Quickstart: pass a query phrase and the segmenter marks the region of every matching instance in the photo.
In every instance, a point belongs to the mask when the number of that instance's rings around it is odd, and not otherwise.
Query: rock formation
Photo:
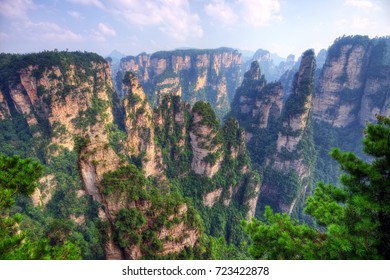
[[[121,80],[126,72],[129,71],[136,73],[152,105],[156,105],[162,96],[170,94],[182,96],[185,101],[192,104],[199,100],[208,101],[216,111],[218,116],[222,117],[229,109],[230,102],[233,98],[234,92],[240,82],[241,72],[241,56],[236,50],[225,48],[210,50],[181,50],[165,52],[158,52],[151,55],[143,53],[135,57],[131,56],[123,58],[120,65],[120,70],[117,75],[117,81]]]
[[[32,144],[36,154],[42,156],[41,160],[49,165],[65,158],[78,160],[68,167],[70,172],[77,171],[69,184],[81,187],[80,181],[85,192],[77,188],[69,189],[69,196],[76,200],[86,194],[91,196],[100,206],[97,217],[103,223],[108,223],[104,231],[106,236],[104,246],[106,259],[139,258],[149,253],[139,247],[125,246],[117,241],[118,230],[116,226],[120,214],[124,211],[134,209],[141,212],[148,210],[148,205],[153,206],[155,212],[163,212],[150,196],[142,199],[130,198],[122,189],[111,189],[118,181],[112,181],[107,185],[106,175],[123,169],[130,163],[140,163],[139,170],[135,165],[132,170],[142,180],[143,176],[162,177],[161,153],[155,144],[154,125],[154,115],[141,86],[136,77],[130,73],[124,79],[123,90],[126,94],[121,105],[115,104],[123,114],[122,118],[117,118],[123,123],[115,123],[114,92],[109,66],[106,61],[97,55],[84,53],[48,52],[46,53],[16,57],[13,65],[6,70],[2,69],[0,97],[1,125],[13,130],[12,123],[20,119],[21,124],[26,124],[23,132]],[[186,247],[194,247],[199,236],[199,225],[190,226],[186,221],[188,207],[183,202],[167,221],[176,221],[167,227],[162,226],[155,240],[159,244],[153,252],[162,256],[169,254],[178,253]],[[65,188],[63,178],[68,175],[60,170],[50,169],[53,173],[45,177],[49,180],[42,180],[42,187],[34,195],[34,204],[49,205],[52,198],[58,196],[57,189]],[[83,215],[71,213],[68,218],[85,226],[87,218]],[[156,223],[155,217],[148,212],[149,223]],[[162,192],[165,184],[160,184],[154,192]],[[66,168],[63,161],[57,168]],[[146,189],[146,182],[138,187]],[[167,235],[175,237],[171,241]]]
[[[258,205],[263,208],[267,204],[273,206],[277,210],[292,213],[297,202],[304,193],[309,184],[312,173],[312,163],[303,155],[312,150],[312,142],[311,107],[314,88],[314,79],[315,59],[313,51],[308,51],[303,54],[300,67],[295,75],[291,93],[284,104],[284,89],[280,83],[266,83],[258,62],[254,61],[245,76],[243,83],[238,89],[232,107],[232,115],[236,117],[245,130],[248,148],[251,153],[252,161],[262,170],[263,176]],[[250,201],[254,205],[256,201]]]
[[[277,204],[276,207],[281,210],[290,214],[297,205],[297,201],[304,197],[307,189],[311,184],[313,169],[315,159],[313,141],[313,129],[311,122],[312,99],[314,91],[315,56],[313,51],[309,50],[302,55],[301,64],[299,70],[295,75],[292,92],[286,102],[281,119],[281,128],[278,132],[276,144],[276,152],[267,158],[265,164],[264,183],[262,186],[263,193],[260,201],[265,205],[269,199]]]

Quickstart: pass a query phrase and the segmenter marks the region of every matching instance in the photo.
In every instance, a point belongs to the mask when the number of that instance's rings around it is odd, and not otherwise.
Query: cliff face
[[[194,247],[198,239],[200,225],[194,222],[191,227],[187,221],[187,205],[183,202],[168,211],[172,216],[165,217],[169,223],[157,228],[149,225],[157,223],[156,217],[147,212],[152,206],[154,213],[164,212],[154,198],[162,189],[155,188],[153,196],[149,194],[139,199],[132,197],[122,189],[113,187],[118,181],[109,181],[106,176],[124,168],[130,163],[137,163],[144,174],[135,166],[131,171],[142,181],[146,180],[143,176],[161,177],[163,170],[160,151],[155,144],[154,114],[136,77],[130,74],[124,79],[123,90],[126,94],[122,104],[113,104],[115,95],[108,65],[100,56],[84,53],[48,52],[40,54],[16,57],[13,64],[7,64],[6,58],[1,60],[0,125],[11,131],[18,122],[21,124],[25,141],[29,141],[28,153],[39,156],[42,162],[48,165],[49,173],[42,182],[42,186],[34,195],[34,203],[50,207],[51,199],[58,199],[59,195],[70,197],[74,200],[81,199],[86,203],[84,195],[90,195],[96,203],[100,206],[94,217],[107,225],[104,230],[105,240],[104,247],[105,257],[109,259],[138,258],[155,254],[163,256],[172,253],[178,253],[186,247]],[[158,233],[153,242],[157,243],[155,250],[149,251],[142,247],[122,245],[132,239],[130,235],[118,244],[118,230],[117,225],[125,210],[142,212],[148,222],[148,229]],[[79,211],[65,215],[64,219],[70,219],[87,227],[86,214]],[[9,153],[9,148],[21,145],[19,140],[11,140],[1,150]],[[159,188],[169,188],[160,179]],[[141,183],[138,188],[146,190],[146,183]],[[160,199],[168,197],[170,194],[159,194]],[[124,114],[120,118],[114,107]],[[145,237],[144,244],[152,241]],[[64,185],[64,178],[68,178],[68,182]],[[66,205],[71,209],[76,205]],[[166,236],[174,236],[172,240]],[[124,128],[119,130],[118,125]]]
[[[258,205],[263,206],[269,204],[276,210],[292,213],[297,203],[304,194],[306,189],[309,185],[312,172],[312,163],[307,154],[314,155],[312,134],[311,115],[312,99],[314,88],[315,57],[313,51],[308,51],[303,54],[300,66],[294,77],[291,93],[284,103],[284,89],[280,83],[267,83],[261,73],[260,67],[257,61],[252,62],[251,68],[245,75],[243,83],[237,90],[231,114],[239,120],[241,126],[245,129],[248,148],[251,153],[252,162],[259,166],[263,173],[263,177]]]
[[[162,171],[161,154],[154,142],[155,137],[154,130],[154,115],[149,103],[147,101],[145,93],[136,76],[129,71],[124,79],[124,83],[121,90],[126,93],[124,97],[123,102],[125,109],[125,127],[127,135],[126,145],[130,156],[138,157],[142,163],[142,167],[146,176],[161,174]]]
[[[261,73],[260,67],[257,61],[253,62],[249,71],[245,75],[244,81],[237,91],[233,105],[232,112],[242,124],[245,128],[247,133],[247,140],[249,141],[253,135],[253,131],[257,128],[267,128],[272,119],[274,120],[279,118],[281,113],[283,100],[283,89],[280,83],[271,83],[267,84]]]
[[[313,106],[315,143],[318,154],[318,159],[316,169],[316,179],[326,182],[336,182],[339,176],[338,165],[327,155],[332,147],[337,147],[345,151],[351,151],[363,157],[361,140],[363,136],[363,129],[367,121],[376,122],[375,115],[377,114],[389,116],[389,72],[390,63],[388,54],[390,49],[390,43],[389,38],[380,38],[370,39],[366,36],[350,36],[337,39],[327,52],[327,56],[322,70],[319,74]]]
[[[210,104],[200,101],[192,107],[185,103],[177,96],[168,95],[164,97],[160,105],[155,110],[156,134],[161,147],[168,178],[174,178],[179,181],[185,195],[192,197],[201,210],[201,214],[206,222],[206,232],[218,236],[227,232],[234,232],[228,238],[236,240],[235,234],[239,234],[237,226],[240,219],[251,218],[254,214],[256,207],[256,203],[260,190],[260,179],[258,174],[252,171],[245,143],[245,133],[239,126],[236,119],[228,119],[222,128]],[[208,224],[210,220],[222,218],[228,222]]]
[[[276,203],[278,208],[283,211],[291,214],[296,204],[305,194],[307,189],[311,183],[311,179],[313,171],[313,164],[315,157],[313,142],[313,129],[311,122],[312,99],[314,91],[314,83],[315,57],[313,51],[308,50],[303,54],[300,67],[294,78],[292,92],[286,102],[281,120],[281,128],[277,135],[276,148],[276,152],[266,159],[266,166],[265,179],[262,188],[264,192],[262,198],[262,202],[266,204],[269,199]],[[279,177],[288,179],[283,183],[288,185],[282,187],[279,180],[274,177]],[[273,194],[274,197],[267,197],[267,194]]]
[[[169,194],[164,194],[164,199],[156,188],[148,184],[145,178],[134,165],[129,165],[112,172],[106,173],[100,184],[104,190],[106,205],[106,213],[112,227],[106,228],[107,235],[111,238],[107,243],[110,247],[108,251],[113,259],[124,258],[128,259],[151,258],[164,256],[171,254],[179,253],[187,247],[194,248],[198,240],[200,232],[199,228],[200,224],[196,221],[191,220],[189,212],[194,210],[189,210],[187,204],[183,202],[182,198]],[[118,243],[113,243],[114,239]]]
[[[362,98],[364,83],[363,78],[365,69],[367,68],[367,59],[368,53],[366,48],[361,45],[346,44],[340,48],[340,52],[337,57],[328,56],[323,68],[319,83],[319,89],[316,93],[315,105],[314,110],[315,118],[322,121],[330,123],[336,127],[344,127],[352,123],[356,118],[356,111],[360,110],[357,106],[361,105],[357,101]]]
[[[218,114],[221,118],[228,111],[230,101],[233,97],[236,88],[240,82],[241,70],[241,56],[236,50],[225,48],[213,50],[184,50],[165,52],[158,52],[151,55],[141,54],[135,57],[126,57],[121,60],[120,69],[118,73],[118,80],[122,79],[123,75],[128,71],[136,73],[149,99],[153,105],[156,105],[162,96],[169,94],[182,96],[185,101],[193,105],[197,100],[209,101]]]
[[[368,37],[359,36],[342,38],[338,40],[330,47],[319,81],[314,102],[314,116],[317,121],[328,123],[337,128],[346,127],[356,122],[363,126],[366,121],[375,121],[375,114],[388,114],[388,110],[389,99],[387,94],[389,81],[389,72],[385,55],[387,51],[386,39],[369,40]]]
[[[197,174],[209,177],[213,177],[220,169],[224,154],[223,153],[221,137],[219,127],[216,127],[204,120],[208,117],[199,105],[206,106],[209,104],[197,103],[198,106],[194,106],[193,111],[192,123],[190,135],[193,157],[191,166],[193,171]]]

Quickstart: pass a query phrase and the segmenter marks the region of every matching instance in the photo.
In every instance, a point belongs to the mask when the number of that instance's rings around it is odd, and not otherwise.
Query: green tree
[[[314,195],[308,198],[306,212],[312,216],[318,224],[317,228],[310,227],[293,220],[286,214],[275,214],[267,207],[264,222],[255,220],[249,223],[243,222],[244,228],[253,242],[249,250],[253,258],[285,259],[390,259],[390,118],[378,116],[378,124],[367,124],[363,141],[363,151],[373,158],[367,163],[350,152],[342,152],[336,148],[332,150],[331,155],[338,162],[345,173],[340,178],[343,188],[319,183],[315,190]]]
[[[272,209],[266,205],[264,214],[265,222],[254,219],[249,223],[243,222],[246,233],[248,233],[251,239],[252,243],[249,249],[249,253],[256,259],[316,259],[316,251],[321,243],[320,240],[320,236],[316,230],[305,224],[299,224],[296,220],[292,220],[289,215],[282,213],[273,213]]]
[[[12,208],[18,195],[31,195],[34,191],[42,174],[42,165],[37,162],[30,159],[22,159],[17,156],[11,157],[0,155],[0,259],[80,259],[80,247],[67,240],[55,246],[51,246],[48,239],[43,239],[37,242],[33,242],[26,238],[26,234],[19,228],[19,224],[22,219],[22,215],[18,213],[13,215],[11,213]]]
[[[22,218],[21,214],[10,215],[10,209],[15,203],[15,199],[18,194],[22,194],[29,195],[33,193],[34,189],[37,185],[37,181],[41,175],[42,171],[42,167],[39,163],[35,162],[30,159],[21,159],[17,156],[9,157],[1,155],[0,158],[0,259],[6,259],[8,254],[10,254],[18,248],[22,246],[22,242],[25,237],[23,233],[18,230],[18,224]]]

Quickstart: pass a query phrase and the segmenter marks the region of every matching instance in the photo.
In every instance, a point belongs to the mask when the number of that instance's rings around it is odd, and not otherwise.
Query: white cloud
[[[357,29],[363,29],[368,27],[372,25],[373,23],[367,18],[355,17],[351,22],[351,27]]]
[[[202,37],[203,33],[199,17],[196,13],[191,13],[188,0],[159,0],[155,1],[151,0],[136,0],[130,1],[122,0],[116,1],[112,0],[112,3],[115,8],[115,14],[119,15],[126,19],[130,24],[134,24],[140,27],[154,26],[159,28],[159,30],[180,41],[182,41],[189,37]]]
[[[99,23],[98,27],[100,31],[103,35],[111,36],[115,37],[116,35],[116,31],[112,28],[103,23]]]
[[[0,38],[1,40],[5,40],[9,38],[9,35],[8,34],[4,32],[0,32]]]
[[[68,14],[72,17],[76,18],[77,19],[82,19],[84,18],[79,12],[75,11],[68,11]]]
[[[99,8],[103,9],[105,8],[103,4],[100,0],[67,0],[73,3],[78,4],[89,6],[95,6]]]
[[[25,18],[27,13],[27,10],[35,6],[34,5],[32,1],[33,0],[0,0],[0,6],[1,6],[0,10],[0,14],[6,17],[11,18]]]
[[[83,39],[81,35],[77,34],[70,30],[61,27],[57,24],[52,22],[39,22],[25,21],[25,28],[31,30],[31,32],[26,32],[26,34],[31,34],[37,37],[32,39],[41,39],[59,41],[82,41]]]
[[[205,4],[204,7],[205,11],[208,16],[212,17],[225,24],[235,24],[239,18],[244,20],[248,24],[255,27],[258,27],[266,25],[271,22],[282,18],[279,13],[280,5],[279,0],[236,0],[233,2],[228,2],[224,0],[213,0],[212,3]]]
[[[69,30],[64,30],[66,29],[62,30],[60,31],[62,32],[48,32],[44,34],[43,33],[43,38],[48,40],[61,41],[67,42],[70,41],[81,41],[83,40],[82,36],[73,32]]]
[[[371,21],[367,18],[359,17],[355,17],[351,19],[342,19],[336,22],[336,26],[340,28],[345,29],[345,26],[356,31],[354,32],[362,32],[362,30],[366,29],[375,25],[374,22]]]
[[[370,1],[368,0],[345,0],[345,5],[358,8],[367,9],[374,8],[375,5]]]
[[[211,17],[214,17],[219,21],[226,25],[235,23],[236,22],[238,17],[235,13],[230,5],[225,2],[225,0],[215,0],[211,3],[206,4],[204,8],[207,15]]]
[[[263,26],[274,20],[278,20],[282,18],[278,14],[280,7],[279,0],[238,0],[238,4],[242,7],[242,14],[245,21],[251,25],[258,27]]]

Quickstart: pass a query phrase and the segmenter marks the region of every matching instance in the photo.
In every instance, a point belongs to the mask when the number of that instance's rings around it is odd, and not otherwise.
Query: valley
[[[364,130],[368,123],[376,123],[378,116],[390,117],[390,37],[369,38],[357,35],[338,38],[329,48],[316,55],[312,49],[306,50],[296,62],[292,55],[277,65],[268,51],[260,50],[247,62],[238,51],[230,48],[174,50],[124,57],[117,61],[87,52],[50,51],[30,54],[0,54],[0,153],[5,166],[18,159],[31,158],[39,165],[39,176],[31,192],[14,194],[13,202],[3,207],[1,214],[8,218],[21,212],[23,219],[17,224],[29,242],[25,242],[37,256],[58,259],[236,259],[268,258],[247,249],[255,242],[250,226],[271,216],[270,210],[314,228],[306,229],[311,243],[317,244],[317,232],[323,230],[313,210],[305,211],[319,181],[341,187],[339,176],[349,168],[340,169],[340,157],[328,155],[333,147],[352,152],[369,162],[379,153],[363,154]],[[20,249],[11,258],[30,258]],[[338,258],[334,255],[324,253],[323,258]],[[363,258],[375,258],[379,255],[364,255]],[[378,256],[388,257],[388,251]]]

